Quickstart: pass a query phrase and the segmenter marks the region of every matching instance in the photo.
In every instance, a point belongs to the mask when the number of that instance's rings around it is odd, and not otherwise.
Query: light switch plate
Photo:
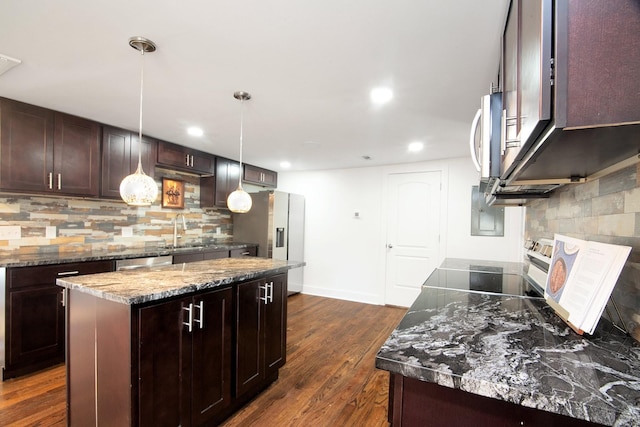
[[[19,226],[0,226],[0,240],[5,240],[20,239],[21,237],[21,227]]]

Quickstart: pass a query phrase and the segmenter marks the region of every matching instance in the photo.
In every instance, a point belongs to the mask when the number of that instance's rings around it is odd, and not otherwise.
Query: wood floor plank
[[[372,305],[300,294],[288,297],[287,348],[287,362],[281,370],[277,381],[224,423],[225,427],[250,426],[387,426],[388,373],[374,369],[375,354],[405,313],[406,309]],[[65,369],[63,365],[34,374],[0,383],[0,426],[24,427],[29,426],[65,426]]]

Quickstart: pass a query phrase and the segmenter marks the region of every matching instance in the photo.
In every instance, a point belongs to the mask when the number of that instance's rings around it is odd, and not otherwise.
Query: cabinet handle
[[[60,190],[61,190],[61,173],[58,173],[58,184],[57,189]]]
[[[200,304],[195,305],[195,307],[199,309],[199,319],[195,319],[193,320],[199,324],[199,328],[202,329],[204,328],[204,301],[201,301]]]
[[[62,289],[61,296],[61,304],[64,308],[66,305],[66,289]]]
[[[186,154],[185,157],[185,162],[186,166],[189,166],[189,154]]]
[[[239,255],[244,256],[249,256],[250,254],[250,252],[248,251],[244,252],[243,252]]]
[[[193,167],[194,163],[194,156],[192,155],[189,157],[191,158],[190,162],[190,166]]]
[[[51,171],[48,175],[48,187],[49,189],[53,189],[53,174]]]
[[[269,285],[269,303],[272,303],[273,301],[273,280]]]
[[[59,272],[58,271],[57,276],[67,276],[79,274],[79,271],[75,270],[77,271],[71,271]]]
[[[188,313],[188,321],[186,322],[182,322],[183,324],[184,325],[188,327],[188,332],[192,332],[193,326],[193,303],[190,303],[188,307],[182,307],[182,309],[187,311]]]
[[[265,291],[265,295],[264,297],[260,297],[260,301],[261,300],[266,304],[268,304],[269,296],[269,290],[268,292],[269,285],[267,284],[264,285],[266,286],[259,286],[260,289]]]

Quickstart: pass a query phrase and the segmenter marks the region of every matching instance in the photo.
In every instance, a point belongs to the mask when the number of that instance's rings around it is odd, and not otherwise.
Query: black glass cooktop
[[[532,297],[542,297],[542,291],[519,274],[503,274],[499,267],[485,268],[469,269],[471,270],[444,269],[440,268],[435,270],[424,283],[423,286],[491,293],[521,296]]]

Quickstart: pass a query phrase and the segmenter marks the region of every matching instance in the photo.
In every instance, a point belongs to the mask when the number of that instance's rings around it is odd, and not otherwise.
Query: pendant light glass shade
[[[124,178],[120,185],[120,194],[123,201],[129,205],[134,206],[150,206],[156,199],[158,195],[158,186],[153,178],[145,174],[142,168],[141,158],[142,146],[142,117],[143,95],[144,71],[144,52],[152,52],[156,50],[155,44],[151,41],[142,37],[131,37],[129,41],[130,46],[141,52],[142,58],[140,94],[139,121],[138,160],[138,165],[136,171]]]
[[[251,209],[252,205],[252,200],[250,195],[247,192],[246,193],[240,185],[237,189],[228,196],[227,201],[228,208],[235,213],[246,213]]]
[[[132,206],[149,206],[157,199],[158,193],[158,187],[154,179],[144,173],[140,164],[137,169],[133,174],[132,174],[125,177],[120,185],[120,195],[124,202]]]
[[[245,100],[249,100],[251,97],[250,93],[239,91],[234,93],[234,98],[235,98],[241,101],[240,141],[240,149],[239,172],[239,180],[237,189],[228,196],[227,201],[227,205],[230,211],[236,213],[246,213],[252,208],[252,200],[250,195],[242,189],[242,156],[243,134],[243,114],[242,105]]]

